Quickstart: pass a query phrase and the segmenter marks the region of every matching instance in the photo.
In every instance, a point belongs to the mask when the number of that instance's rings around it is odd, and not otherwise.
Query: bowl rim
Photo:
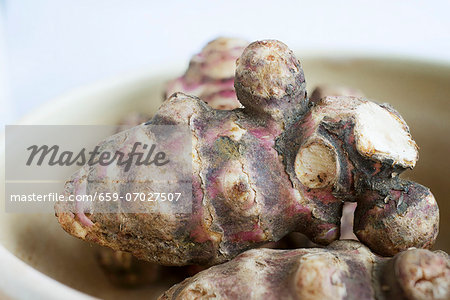
[[[2,272],[0,276],[0,297],[2,294],[15,299],[56,299],[54,300],[63,299],[75,300],[86,299],[98,299],[66,285],[33,268],[17,257],[0,244],[0,266],[8,272]]]

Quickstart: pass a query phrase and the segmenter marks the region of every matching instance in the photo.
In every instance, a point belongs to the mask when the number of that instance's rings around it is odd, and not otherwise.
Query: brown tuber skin
[[[197,98],[177,92],[164,102],[148,125],[184,125],[190,128],[193,138],[192,213],[179,214],[161,211],[150,214],[124,214],[116,215],[95,213],[96,202],[86,209],[87,215],[61,203],[56,206],[58,219],[64,229],[77,237],[119,250],[129,251],[138,258],[166,265],[205,264],[214,265],[231,259],[249,248],[255,248],[271,241],[277,241],[290,232],[301,232],[315,243],[326,245],[339,238],[343,201],[358,202],[355,217],[355,234],[377,254],[392,255],[411,247],[430,248],[438,232],[438,210],[436,202],[428,189],[416,183],[399,179],[398,174],[408,168],[413,168],[418,158],[417,148],[403,119],[389,106],[376,104],[365,99],[356,97],[326,97],[315,103],[309,102],[306,96],[305,81],[300,63],[289,48],[279,41],[269,40],[251,43],[237,61],[235,82],[236,94],[244,107],[228,111],[214,110]],[[124,179],[107,175],[121,173],[107,170],[118,166],[96,166],[92,168],[83,168],[67,182],[65,190],[72,195],[105,188],[102,184]],[[107,144],[112,150],[125,148],[126,139],[116,134]],[[147,129],[144,124],[125,132],[129,137]],[[145,171],[134,166],[127,180]],[[86,176],[95,176],[95,182],[86,182]]]
[[[174,286],[162,295],[159,299],[290,299],[314,300],[339,299],[379,299],[401,299],[418,300],[450,299],[450,262],[447,254],[420,249],[410,249],[391,258],[386,258],[375,255],[366,247],[357,241],[335,241],[326,248],[320,248],[285,250],[253,249],[241,254],[231,261],[208,269]]]

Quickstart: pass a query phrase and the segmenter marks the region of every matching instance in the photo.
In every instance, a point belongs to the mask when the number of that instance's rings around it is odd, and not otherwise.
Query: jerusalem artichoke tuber
[[[161,296],[160,300],[179,299],[300,299],[304,300],[347,299],[402,299],[417,300],[450,299],[450,261],[447,254],[437,251],[433,252],[422,249],[412,249],[402,252],[391,258],[386,258],[375,255],[366,247],[357,241],[335,241],[326,248],[318,248],[286,250],[255,249],[242,253],[231,261],[208,269],[174,286]]]
[[[104,142],[108,149],[126,149],[128,140],[123,137],[136,137],[146,131],[148,125],[182,125],[188,127],[192,134],[193,160],[191,213],[176,213],[169,211],[159,211],[149,214],[130,213],[117,215],[96,213],[96,201],[86,208],[87,216],[69,205],[60,203],[56,207],[58,219],[64,229],[75,236],[119,250],[125,250],[142,259],[166,265],[216,264],[229,260],[244,251],[281,238],[290,232],[302,232],[313,242],[326,245],[339,238],[339,231],[343,200],[358,203],[355,215],[355,232],[359,239],[375,252],[382,255],[393,255],[410,247],[431,247],[437,235],[439,214],[436,201],[428,189],[416,183],[399,179],[398,174],[408,168],[413,168],[418,158],[417,147],[404,120],[389,106],[376,104],[359,97],[327,97],[315,103],[309,102],[306,96],[305,81],[300,63],[286,45],[278,41],[269,40],[250,43],[237,62],[235,85],[237,95],[244,107],[228,111],[214,110],[197,98],[177,92],[164,102],[152,120]],[[85,167],[66,184],[66,193],[79,194],[110,186],[111,182],[124,182],[118,165]],[[146,173],[143,166],[134,166],[126,177],[128,181]],[[127,192],[127,186],[122,184],[122,192]]]

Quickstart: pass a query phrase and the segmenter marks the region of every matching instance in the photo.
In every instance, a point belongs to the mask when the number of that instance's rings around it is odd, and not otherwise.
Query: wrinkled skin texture
[[[254,249],[243,253],[231,261],[208,269],[174,286],[162,295],[160,299],[298,299],[306,300],[343,299],[376,299],[380,300],[389,299],[448,299],[450,295],[449,287],[450,281],[450,262],[447,254],[420,249],[410,249],[391,258],[386,258],[375,255],[366,247],[355,241],[337,241],[325,248],[285,250]]]
[[[414,166],[418,157],[417,148],[409,133],[407,125],[397,112],[387,105],[379,105],[359,97],[326,97],[312,104],[306,97],[305,80],[300,63],[286,45],[277,41],[270,40],[251,43],[237,61],[235,82],[236,94],[244,107],[228,111],[214,110],[197,98],[177,92],[164,102],[148,125],[184,125],[192,132],[193,155],[192,192],[192,213],[155,212],[150,214],[95,214],[96,202],[86,209],[87,215],[82,211],[59,204],[56,208],[58,219],[64,229],[77,237],[119,250],[127,251],[144,260],[169,265],[203,264],[212,265],[224,262],[250,248],[255,248],[271,241],[277,241],[290,232],[301,232],[315,243],[326,245],[339,238],[343,201],[358,202],[355,217],[355,232],[358,238],[375,252],[382,255],[393,255],[410,247],[431,247],[438,232],[438,207],[430,191],[419,184],[398,178],[399,173]],[[94,176],[95,181],[110,182],[109,171],[96,168],[82,168],[66,185],[66,193],[75,194],[96,188],[94,183],[85,181],[86,176]],[[115,135],[108,144],[122,150],[129,139]],[[132,140],[136,133],[145,131],[146,123],[123,133]]]

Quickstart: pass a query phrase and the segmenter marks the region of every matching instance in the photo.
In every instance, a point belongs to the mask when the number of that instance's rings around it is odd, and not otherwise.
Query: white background
[[[266,1],[179,1],[49,0],[0,1],[2,12],[0,16],[0,98],[1,124],[12,123],[44,102],[74,88],[123,73],[139,69],[150,69],[162,64],[188,62],[191,55],[197,51],[208,41],[220,35],[237,36],[252,40],[267,38],[277,38],[288,44],[291,48],[322,51],[342,51],[378,53],[439,60],[450,62],[450,1]]]

